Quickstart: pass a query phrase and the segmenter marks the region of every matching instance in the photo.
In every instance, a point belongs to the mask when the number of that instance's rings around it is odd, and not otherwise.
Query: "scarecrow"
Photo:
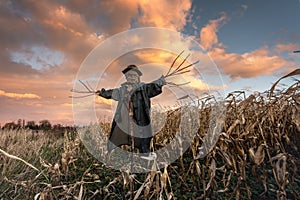
[[[150,142],[153,137],[152,132],[150,113],[151,113],[151,98],[161,94],[163,86],[167,84],[171,86],[180,86],[189,83],[178,84],[171,82],[167,82],[166,78],[177,75],[181,75],[190,71],[190,67],[199,62],[199,61],[193,63],[186,66],[182,66],[189,56],[189,55],[174,69],[174,65],[176,61],[181,55],[183,51],[175,58],[166,75],[161,76],[160,78],[150,83],[144,83],[140,81],[142,73],[136,65],[129,65],[121,72],[125,75],[126,81],[119,88],[111,89],[92,90],[88,83],[86,84],[79,80],[82,85],[88,90],[86,91],[70,90],[75,93],[86,93],[82,96],[70,96],[73,98],[81,98],[93,95],[95,94],[107,99],[112,99],[118,102],[112,124],[107,147],[109,152],[110,152],[117,147],[124,145],[128,145],[132,147],[132,151],[136,148],[138,148],[140,153],[143,153],[149,156],[150,150]]]
[[[119,88],[107,90],[103,88],[95,93],[107,99],[112,99],[118,101],[116,111],[113,120],[108,143],[108,152],[119,146],[124,145],[133,145],[133,147],[138,148],[140,153],[150,153],[150,144],[152,137],[151,119],[150,116],[151,103],[150,99],[162,93],[162,87],[167,84],[163,75],[158,79],[150,83],[144,83],[139,80],[142,75],[142,72],[134,65],[130,65],[121,72],[125,75],[126,81]]]

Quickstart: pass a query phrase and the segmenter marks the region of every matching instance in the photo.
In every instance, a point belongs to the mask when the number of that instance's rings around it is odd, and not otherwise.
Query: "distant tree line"
[[[42,120],[37,123],[34,121],[27,121],[27,122],[23,119],[18,119],[16,124],[13,120],[13,122],[9,122],[5,124],[1,127],[0,125],[0,128],[3,130],[9,130],[28,129],[33,130],[40,131],[38,130],[47,131],[60,131],[71,130],[75,129],[75,127],[69,126],[65,126],[61,124],[56,124],[52,125],[49,120]]]

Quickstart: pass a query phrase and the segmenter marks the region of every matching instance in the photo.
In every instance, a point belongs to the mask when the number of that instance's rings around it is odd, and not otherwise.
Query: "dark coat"
[[[151,107],[151,103],[150,98],[154,97],[162,93],[162,86],[166,84],[164,77],[163,76],[157,80],[147,84],[143,83],[139,83],[134,85],[132,91],[127,93],[127,83],[122,84],[120,88],[106,90],[102,89],[98,95],[107,99],[113,99],[119,102],[118,103],[115,114],[113,120],[109,138],[108,147],[108,152],[119,146],[124,145],[131,145],[131,139],[130,135],[134,135],[134,146],[140,149],[141,152],[145,151],[144,147],[149,150],[150,141],[152,137],[151,118],[150,119]]]

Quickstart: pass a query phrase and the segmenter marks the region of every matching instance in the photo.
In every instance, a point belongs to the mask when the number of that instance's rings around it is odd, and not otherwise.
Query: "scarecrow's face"
[[[126,71],[125,77],[128,83],[132,84],[140,82],[140,77],[137,72],[136,72],[132,70],[131,70],[127,72]]]

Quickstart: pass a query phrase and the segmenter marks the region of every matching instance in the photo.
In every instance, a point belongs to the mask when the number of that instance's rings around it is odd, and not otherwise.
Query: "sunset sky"
[[[249,94],[257,91],[262,92],[270,88],[272,84],[283,75],[299,67],[300,59],[300,53],[294,54],[293,50],[300,50],[300,0],[267,0],[263,1],[255,0],[197,0],[90,0],[0,0],[0,43],[1,47],[0,58],[0,122],[1,126],[8,122],[20,119],[40,121],[48,118],[52,123],[73,124],[72,100],[69,95],[81,65],[90,52],[104,41],[119,33],[137,28],[150,27],[164,28],[179,32],[188,36],[199,43],[218,67],[224,80],[224,84],[221,88],[227,93],[236,90],[245,90]],[[114,87],[122,81],[120,71],[128,65],[129,61],[137,64],[154,63],[170,64],[175,55],[153,50],[145,52],[141,51],[119,58],[115,67],[111,66],[101,81],[104,87]],[[97,98],[100,115],[111,114],[110,102]],[[184,77],[192,83],[188,87],[201,88],[202,80],[198,80],[191,74]],[[150,71],[155,68],[149,68],[141,66],[143,72]],[[218,84],[208,83],[213,88],[219,88]],[[159,71],[157,66],[157,75],[166,70]],[[109,52],[115,50],[112,48],[107,50]],[[95,67],[95,74],[99,73]],[[147,77],[151,80],[156,77]],[[114,78],[118,78],[117,84]],[[102,89],[98,86],[94,89]]]

